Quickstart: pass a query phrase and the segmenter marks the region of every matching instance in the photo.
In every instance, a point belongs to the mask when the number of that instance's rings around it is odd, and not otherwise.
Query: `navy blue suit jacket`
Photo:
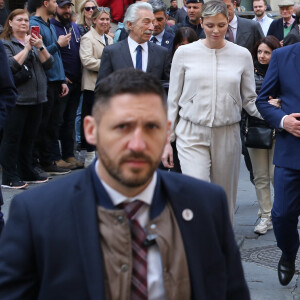
[[[175,35],[165,30],[162,41],[161,46],[165,47],[166,48],[170,51],[172,51],[173,43],[173,42]]]
[[[34,299],[45,300],[105,300],[104,283],[104,266],[102,252],[99,240],[98,222],[96,210],[97,199],[104,208],[113,209],[115,208],[99,180],[97,187],[92,183],[94,179],[93,165],[87,169],[62,179],[17,195],[12,202],[9,219],[0,240],[0,299],[11,300],[30,300]],[[168,200],[171,204],[181,232],[186,253],[191,282],[192,299],[216,299],[244,300],[250,299],[241,264],[239,251],[235,241],[228,213],[226,197],[223,189],[218,186],[197,180],[183,175],[173,174],[163,171],[158,171],[157,182],[149,217],[153,218],[161,212]],[[183,220],[182,213],[185,208],[191,209],[195,215],[191,221]]]
[[[284,18],[279,18],[279,19],[274,20],[271,24],[267,33],[267,37],[268,35],[272,35],[274,36],[280,41],[284,39],[283,19]],[[292,26],[292,28],[297,27],[297,25],[295,21]]]
[[[266,121],[270,123],[271,127],[278,129],[281,121],[284,115],[288,115],[292,113],[300,112],[300,56],[300,43],[296,43],[296,44],[284,47],[273,51],[268,70],[258,97],[256,103],[258,109]],[[296,137],[285,130],[282,130],[276,134],[276,140],[274,158],[274,163],[276,166],[299,170],[300,170],[300,157],[299,153],[300,145],[300,138]],[[281,99],[281,109],[275,107],[268,103],[269,96]],[[286,74],[293,74],[291,77]]]
[[[120,69],[129,68],[134,68],[130,52],[128,42],[128,38],[119,42],[105,47],[102,54],[100,67],[96,84],[96,89],[101,79],[105,78],[113,72]],[[168,81],[169,79],[171,62],[171,58],[169,53],[166,49],[151,42],[148,42],[148,63],[146,72],[151,74],[158,79]]]

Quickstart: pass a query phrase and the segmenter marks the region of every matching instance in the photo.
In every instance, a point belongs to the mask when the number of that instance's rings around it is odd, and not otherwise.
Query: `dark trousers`
[[[299,245],[299,237],[297,228],[298,220],[300,213],[300,170],[295,170],[278,167],[276,165],[274,173],[274,187],[275,195],[272,213],[272,219],[274,231],[278,246],[282,251],[284,258],[288,260],[294,260],[298,251]]]
[[[59,110],[60,102],[61,98],[59,97],[61,90],[61,82],[48,82],[47,95],[48,101],[43,104],[43,108],[42,119],[36,143],[36,153],[42,166],[46,166],[51,165],[54,160],[53,147],[53,143],[58,140],[59,134]]]
[[[2,182],[5,183],[12,181],[12,180],[27,179],[31,178],[34,174],[32,164],[32,153],[39,126],[41,121],[42,111],[42,104],[36,105],[16,105],[8,117],[5,124],[3,137],[0,149],[0,162],[2,166]]]
[[[2,231],[4,226],[4,222],[3,213],[1,212],[1,208],[3,204],[3,199],[1,190],[1,186],[0,188],[0,235],[1,237],[1,233]]]
[[[83,128],[83,123],[84,119],[87,115],[91,115],[94,101],[94,91],[84,90],[83,93],[82,113],[81,116],[81,147],[82,149],[86,149],[89,152],[95,151],[95,146],[93,145],[88,144],[85,139]]]
[[[69,94],[59,100],[59,139],[61,143],[61,155],[59,149],[58,141],[53,141],[54,145],[53,146],[53,153],[55,161],[62,159],[61,158],[65,159],[70,157],[74,157],[74,137],[75,123],[76,113],[80,99],[81,93],[81,83],[75,83],[71,84],[68,84],[69,90]]]

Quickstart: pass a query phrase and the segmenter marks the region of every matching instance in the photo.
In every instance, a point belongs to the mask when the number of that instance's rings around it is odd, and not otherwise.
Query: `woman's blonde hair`
[[[108,15],[110,18],[110,8],[106,7],[97,7],[94,11],[91,18],[92,18],[92,26],[95,27],[95,25],[93,21],[94,20],[96,20],[100,14],[101,15],[103,13],[109,14]]]
[[[85,0],[80,4],[79,11],[77,20],[77,24],[82,25],[86,24],[85,23],[84,9],[86,4],[86,3],[90,2],[95,3],[93,4],[97,7],[98,6],[95,0]]]

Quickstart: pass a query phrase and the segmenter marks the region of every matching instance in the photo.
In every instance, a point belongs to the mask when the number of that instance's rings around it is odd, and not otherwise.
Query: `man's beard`
[[[264,12],[260,11],[258,12],[256,12],[256,16],[259,17],[263,16]]]
[[[62,24],[67,25],[71,23],[71,15],[70,13],[69,18],[65,18],[64,15],[59,15],[57,12],[56,15]]]
[[[118,161],[111,158],[103,148],[98,148],[98,156],[104,168],[108,174],[118,182],[125,186],[130,187],[138,187],[142,186],[148,182],[157,168],[160,162],[160,157],[158,161],[153,161],[151,158],[144,154],[139,152],[135,152],[131,151],[129,154],[125,155]],[[134,171],[132,171],[131,176],[126,176],[122,170],[122,164],[131,159],[143,159],[149,166],[148,172],[147,172],[141,177],[138,170],[135,176]]]

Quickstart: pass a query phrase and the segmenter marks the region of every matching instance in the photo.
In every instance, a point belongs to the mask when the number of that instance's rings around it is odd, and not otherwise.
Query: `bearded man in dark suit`
[[[64,178],[16,196],[11,205],[9,219],[0,241],[0,299],[45,300],[61,299],[68,300],[92,300],[165,299],[180,300],[184,299],[245,300],[250,299],[242,268],[239,251],[235,241],[229,217],[225,193],[221,187],[183,175],[157,170],[164,147],[167,142],[170,123],[167,119],[167,105],[163,89],[159,81],[150,74],[132,69],[118,70],[103,80],[96,91],[92,116],[87,116],[84,121],[85,136],[88,142],[97,146],[98,158],[89,168]]]

